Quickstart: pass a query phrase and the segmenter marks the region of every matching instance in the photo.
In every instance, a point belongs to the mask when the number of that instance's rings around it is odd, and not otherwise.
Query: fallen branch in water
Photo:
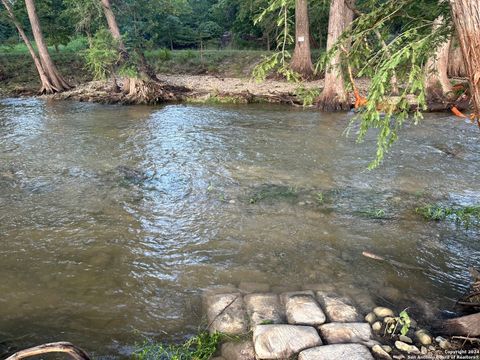
[[[22,350],[12,355],[4,360],[18,360],[30,357],[48,353],[57,353],[59,352],[67,354],[75,360],[91,360],[89,356],[86,352],[72,344],[68,342],[57,342],[55,343],[49,343]]]
[[[395,267],[406,268],[406,269],[423,271],[427,270],[424,268],[411,265],[410,265],[393,260],[384,258],[384,257],[371,253],[372,252],[363,251],[362,254],[363,256],[376,260],[385,262]]]

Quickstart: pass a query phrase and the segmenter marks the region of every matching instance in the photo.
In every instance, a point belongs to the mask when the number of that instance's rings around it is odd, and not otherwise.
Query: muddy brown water
[[[126,107],[67,102],[50,102],[38,99],[2,99],[0,103],[0,341],[3,351],[59,340],[72,341],[97,356],[125,357],[144,337],[158,341],[178,341],[195,332],[203,323],[200,307],[200,290],[216,284],[237,284],[241,281],[266,282],[276,286],[301,286],[307,283],[331,283],[342,293],[368,295],[375,302],[400,308],[409,305],[419,318],[431,316],[438,311],[452,310],[453,302],[468,286],[467,266],[480,265],[479,227],[466,228],[450,222],[426,222],[413,211],[422,203],[479,204],[480,135],[473,126],[443,114],[429,115],[418,126],[408,125],[383,166],[374,171],[365,170],[374,152],[375,137],[371,136],[362,144],[342,134],[352,114],[322,114],[279,106],[202,106]],[[361,256],[363,250],[425,269],[420,271],[396,268]]]

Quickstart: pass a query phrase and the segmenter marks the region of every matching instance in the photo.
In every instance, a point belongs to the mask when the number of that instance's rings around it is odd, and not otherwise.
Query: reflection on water
[[[452,302],[468,285],[467,267],[480,264],[478,229],[467,229],[446,223],[426,223],[413,213],[416,206],[426,201],[442,201],[460,204],[480,203],[477,178],[480,166],[480,140],[473,127],[442,115],[429,115],[419,126],[406,128],[383,168],[370,172],[365,169],[374,151],[374,137],[359,145],[341,135],[351,115],[332,115],[271,106],[213,107],[173,105],[159,108],[109,106],[67,102],[53,103],[32,99],[9,99],[0,101],[0,319],[0,341],[11,339],[10,345],[22,347],[48,341],[69,340],[98,355],[128,353],[130,347],[144,335],[161,341],[175,340],[194,332],[201,323],[200,290],[214,284],[237,284],[242,280],[284,285],[324,282],[333,283],[339,290],[363,300],[367,295],[379,303],[412,306],[425,317],[439,309],[452,309]],[[423,268],[425,272],[396,268],[361,257],[364,250]],[[368,215],[382,210],[379,220]]]

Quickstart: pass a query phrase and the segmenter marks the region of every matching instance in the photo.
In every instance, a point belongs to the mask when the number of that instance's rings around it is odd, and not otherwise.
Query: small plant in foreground
[[[151,343],[147,342],[139,346],[134,353],[134,358],[140,360],[207,360],[211,358],[216,351],[223,335],[219,333],[210,334],[209,332],[205,331],[199,333],[182,344],[172,345],[166,345],[155,343]]]
[[[399,329],[399,334],[405,336],[408,332],[410,328],[411,324],[411,320],[410,317],[407,312],[407,309],[406,309],[401,312],[400,312],[399,316],[391,319],[387,324],[385,331],[392,336],[396,335],[397,332],[399,327],[401,326],[400,331]]]

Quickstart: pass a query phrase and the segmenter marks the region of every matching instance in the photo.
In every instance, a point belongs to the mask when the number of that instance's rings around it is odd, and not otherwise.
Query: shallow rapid
[[[418,126],[407,125],[382,167],[371,172],[366,169],[375,152],[375,137],[370,135],[362,145],[355,142],[355,127],[347,138],[344,132],[353,114],[326,114],[280,106],[201,106],[127,107],[68,102],[53,102],[37,99],[2,99],[0,109],[0,351],[67,339],[97,356],[126,356],[144,337],[158,341],[178,341],[202,327],[201,290],[213,285],[263,281],[275,286],[300,286],[310,283],[330,283],[349,296],[367,296],[377,303],[397,307],[410,306],[418,318],[431,318],[441,311],[452,311],[454,302],[469,286],[468,266],[480,266],[480,229],[447,222],[427,222],[414,210],[429,202],[462,205],[479,204],[480,134],[474,126],[444,114],[428,114]],[[398,267],[361,256],[364,250],[423,269],[424,271]]]

